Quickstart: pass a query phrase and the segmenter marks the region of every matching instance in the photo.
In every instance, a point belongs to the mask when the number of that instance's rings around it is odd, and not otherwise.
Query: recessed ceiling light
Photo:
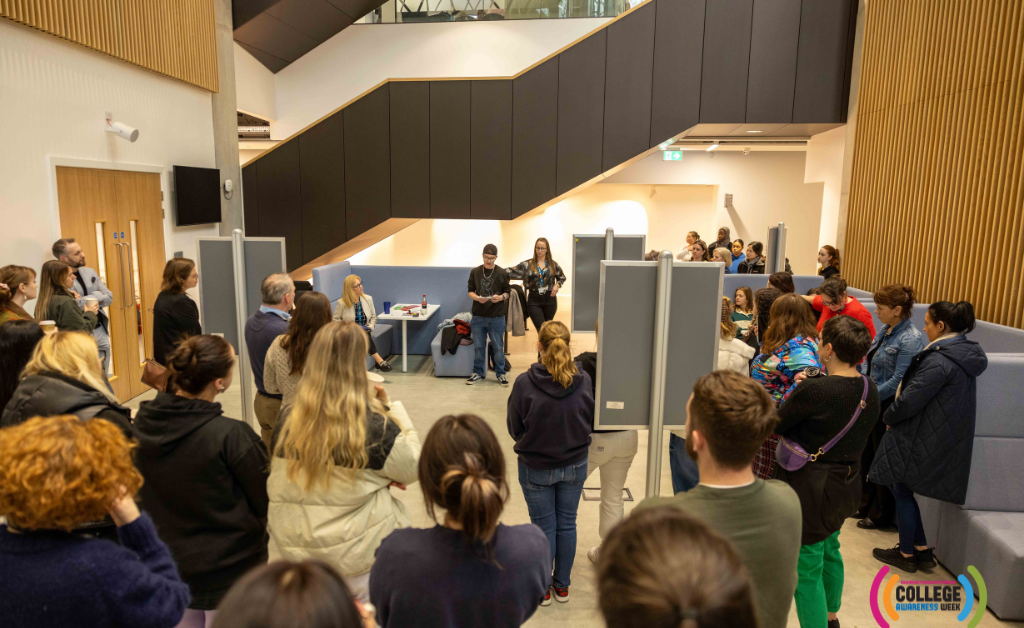
[[[760,133],[763,131],[759,130],[748,130],[745,132],[750,133]]]
[[[719,143],[714,143],[705,150],[709,152],[713,151],[719,147]]]

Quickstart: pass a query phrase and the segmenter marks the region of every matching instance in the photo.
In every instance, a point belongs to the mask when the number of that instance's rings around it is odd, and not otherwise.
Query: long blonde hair
[[[376,396],[366,377],[365,356],[368,350],[367,335],[359,326],[350,322],[334,321],[319,329],[310,347],[294,404],[273,454],[287,460],[287,478],[297,483],[300,475],[304,477],[304,490],[308,491],[319,483],[328,488],[333,471],[338,467],[346,478],[355,479],[368,462],[366,447],[366,427],[368,411],[388,417],[387,411]]]
[[[560,384],[563,388],[567,388],[571,385],[574,375],[578,372],[569,348],[570,334],[568,329],[563,323],[556,321],[547,321],[541,326],[539,334],[539,341],[544,350],[540,359],[551,375],[554,381]]]
[[[58,332],[42,338],[37,345],[32,356],[23,371],[23,378],[43,372],[55,372],[86,384],[101,394],[114,404],[119,404],[118,400],[108,388],[102,373],[97,344],[91,335],[83,332]]]
[[[56,295],[61,294],[71,296],[63,282],[71,271],[71,267],[65,262],[57,260],[51,260],[43,264],[39,278],[37,298],[33,317],[38,321],[49,319],[48,311],[51,299]]]
[[[354,306],[358,300],[358,297],[355,293],[354,285],[357,281],[361,283],[361,277],[354,275],[350,275],[345,278],[343,285],[343,294],[342,301],[346,309]]]

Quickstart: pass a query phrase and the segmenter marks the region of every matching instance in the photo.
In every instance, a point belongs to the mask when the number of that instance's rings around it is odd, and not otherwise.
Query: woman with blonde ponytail
[[[522,625],[533,613],[550,586],[550,549],[544,533],[534,525],[505,526],[498,522],[509,496],[504,457],[493,430],[476,415],[444,416],[434,424],[425,440],[419,464],[419,476],[428,515],[437,521],[437,509],[444,510],[442,523],[430,529],[396,530],[381,543],[371,575],[370,600],[377,610],[377,619],[382,628],[394,628],[418,625],[457,627],[495,626],[512,628]]]
[[[554,568],[552,587],[555,600],[568,602],[571,570],[576,553],[576,514],[587,470],[594,409],[594,396],[590,375],[578,370],[570,352],[570,334],[565,325],[557,321],[547,321],[539,331],[538,349],[542,362],[532,364],[529,370],[517,377],[508,401],[507,423],[510,436],[516,441],[514,449],[518,456],[519,479],[529,510],[531,521],[542,529],[547,537]],[[550,590],[541,605],[550,605]]]
[[[417,480],[417,466],[421,448],[418,436],[401,402],[391,402],[382,387],[369,385],[365,363],[368,347],[366,333],[353,322],[334,321],[321,328],[312,341],[294,401],[282,409],[272,448],[271,472],[267,487],[270,501],[269,527],[283,559],[296,561],[319,558],[339,570],[353,594],[363,601],[368,601],[369,574],[378,545],[393,531],[411,525],[404,505],[390,494],[390,485],[401,489]]]

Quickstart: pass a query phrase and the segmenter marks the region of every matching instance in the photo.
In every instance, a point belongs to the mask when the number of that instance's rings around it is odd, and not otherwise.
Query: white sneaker
[[[546,593],[540,604],[542,606],[550,606],[552,602],[551,593],[551,589],[549,588]]]
[[[588,552],[588,557],[590,561],[596,564],[598,560],[600,550],[600,546],[596,546],[591,548]]]

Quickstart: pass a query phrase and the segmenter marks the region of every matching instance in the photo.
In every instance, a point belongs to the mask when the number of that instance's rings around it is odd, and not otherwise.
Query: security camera
[[[106,132],[112,133],[133,143],[138,139],[139,131],[133,127],[120,122],[113,122],[111,112],[105,112],[106,124]]]

